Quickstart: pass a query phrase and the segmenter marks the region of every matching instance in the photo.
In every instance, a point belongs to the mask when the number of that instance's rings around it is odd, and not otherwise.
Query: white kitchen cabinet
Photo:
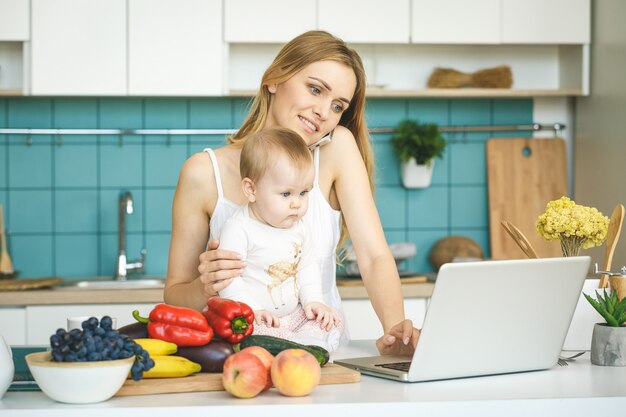
[[[318,0],[318,28],[328,31],[350,43],[369,43],[373,44],[386,43],[409,43],[410,25],[409,0],[392,0],[388,1],[374,0]]]
[[[266,0],[262,1],[254,0],[226,0],[224,4],[224,37],[226,42],[235,43],[283,43],[308,30],[316,29],[317,25],[316,16],[316,0]]]
[[[141,316],[147,317],[155,304],[134,304],[130,305],[122,304],[98,304],[96,305],[51,305],[29,306],[25,307],[26,324],[26,343],[29,345],[48,344],[50,335],[54,333],[58,328],[67,328],[67,318],[77,316],[99,316],[108,315],[117,319],[117,328],[136,322],[132,315],[132,310],[139,310]]]
[[[507,44],[590,44],[591,20],[591,9],[590,0],[501,0],[502,14],[502,37],[501,42]]]
[[[382,327],[378,318],[374,311],[369,299],[347,299],[342,301],[342,306],[348,326],[350,334],[350,338],[355,340],[362,339],[376,339],[382,336]],[[426,313],[427,305],[429,298],[405,298],[404,303],[405,315],[407,319],[411,319],[415,327],[421,328]]]
[[[224,52],[224,44],[222,38],[222,0],[217,0],[128,0],[128,20],[129,70],[128,91],[129,95],[202,96],[214,96],[223,94]]]
[[[30,30],[30,4],[29,0],[0,0],[0,41],[25,41],[29,40]]]
[[[26,345],[26,316],[24,308],[14,307],[2,307],[0,310],[0,333],[9,345]]]
[[[31,94],[39,95],[125,95],[127,91],[126,0],[55,0],[32,0],[31,79]]]
[[[500,42],[500,0],[440,0],[436,1],[428,0],[411,0],[411,16],[412,20],[411,41],[418,44],[496,44]]]

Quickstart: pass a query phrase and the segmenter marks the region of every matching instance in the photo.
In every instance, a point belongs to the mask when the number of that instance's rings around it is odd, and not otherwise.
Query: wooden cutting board
[[[224,390],[222,383],[222,373],[199,373],[190,376],[178,378],[164,378],[144,379],[139,381],[127,380],[120,390],[116,394],[116,396],[149,395],[154,394],[196,392],[220,391]],[[322,369],[320,385],[331,384],[336,384],[355,383],[360,381],[360,373],[342,366],[328,363]]]
[[[505,220],[517,226],[526,236],[540,257],[555,257],[562,256],[559,243],[546,241],[536,233],[535,224],[538,216],[543,213],[548,202],[568,195],[567,184],[567,165],[564,141],[560,138],[546,139],[520,138],[494,138],[487,141],[487,166],[491,257],[495,259],[523,259],[525,255],[501,225],[501,221]]]

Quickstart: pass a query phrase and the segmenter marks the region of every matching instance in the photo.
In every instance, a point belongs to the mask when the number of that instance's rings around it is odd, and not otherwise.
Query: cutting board
[[[144,379],[139,381],[127,380],[120,390],[116,394],[116,396],[147,395],[152,394],[197,392],[220,391],[224,390],[222,383],[222,373],[199,373],[190,376],[177,378],[164,378]],[[355,383],[360,381],[360,373],[342,366],[328,363],[322,369],[320,385],[331,384],[336,384]]]
[[[523,259],[525,255],[501,225],[501,221],[505,220],[517,226],[526,236],[540,257],[555,257],[562,256],[559,243],[555,241],[548,242],[536,233],[535,224],[538,216],[543,213],[548,202],[568,195],[567,184],[567,165],[564,141],[559,138],[545,139],[523,138],[494,138],[487,141],[487,161],[489,216],[491,255],[492,259]]]

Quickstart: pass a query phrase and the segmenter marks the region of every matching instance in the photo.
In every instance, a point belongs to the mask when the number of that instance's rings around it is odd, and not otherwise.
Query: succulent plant
[[[611,291],[610,296],[605,289],[604,292],[604,296],[596,291],[596,300],[586,294],[582,293],[588,301],[606,321],[607,325],[613,327],[618,327],[623,326],[626,321],[626,297],[620,300],[619,299],[616,291]]]

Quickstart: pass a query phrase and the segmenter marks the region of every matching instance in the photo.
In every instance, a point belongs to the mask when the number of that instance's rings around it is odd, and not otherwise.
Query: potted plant
[[[619,299],[616,290],[611,291],[610,296],[605,289],[603,295],[597,292],[595,301],[591,296],[584,294],[585,298],[598,312],[606,321],[606,323],[596,323],[594,326],[591,345],[591,361],[593,365],[614,366],[626,366],[626,320],[626,298]]]
[[[403,185],[407,188],[424,188],[430,185],[432,178],[432,172],[435,162],[434,158],[441,157],[446,146],[446,142],[441,133],[437,124],[433,123],[422,123],[412,120],[402,120],[391,139],[395,152],[401,163],[401,174]]]

